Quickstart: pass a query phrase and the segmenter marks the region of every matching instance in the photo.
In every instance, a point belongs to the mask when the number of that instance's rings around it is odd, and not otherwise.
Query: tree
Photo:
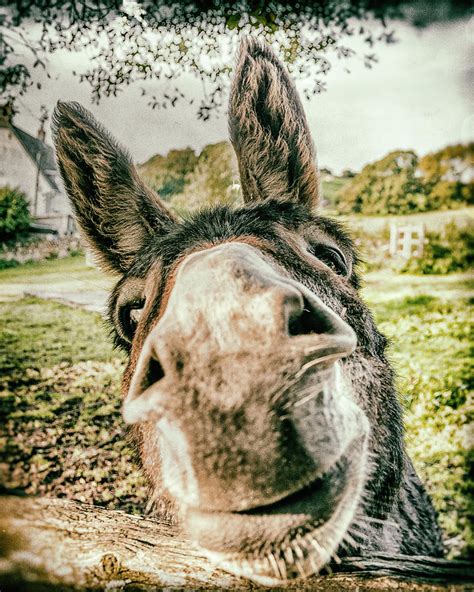
[[[0,242],[4,242],[16,237],[17,235],[27,231],[31,223],[31,219],[28,206],[28,202],[25,195],[20,191],[7,186],[0,188]]]
[[[426,193],[433,209],[452,208],[452,202],[457,202],[461,205],[474,203],[474,142],[467,145],[460,144],[446,147],[436,152],[431,153],[421,158],[418,167],[423,179]]]
[[[346,178],[352,178],[356,176],[356,173],[350,169],[348,168],[347,168],[342,171],[341,177]]]
[[[100,0],[96,3],[85,0],[38,0],[34,2],[19,0],[3,4],[4,10],[0,17],[0,99],[4,101],[25,93],[34,82],[33,70],[40,67],[48,71],[47,57],[59,49],[66,48],[73,51],[89,48],[88,69],[76,73],[80,80],[90,85],[94,100],[98,101],[104,96],[115,95],[133,82],[164,81],[159,94],[152,95],[143,87],[151,107],[165,109],[186,98],[179,88],[179,79],[183,73],[190,73],[205,83],[206,96],[198,106],[198,117],[207,120],[212,110],[222,105],[228,83],[229,63],[241,35],[255,34],[273,43],[295,77],[306,80],[304,91],[307,96],[324,89],[324,79],[334,59],[358,57],[370,68],[377,60],[372,47],[377,43],[391,43],[395,41],[394,32],[386,25],[390,18],[404,19],[418,26],[423,26],[435,20],[445,20],[470,14],[470,1],[446,0],[436,3],[437,10],[423,2],[409,2],[405,0],[326,0],[322,1],[302,0],[297,3],[257,0],[198,0],[194,2],[157,0]],[[346,44],[351,37],[358,37],[367,50],[357,53]],[[26,51],[30,57],[20,58]]]
[[[215,144],[207,145],[200,154],[195,168],[187,177],[184,192],[174,197],[171,203],[172,207],[179,211],[199,209],[203,207],[221,204],[233,204],[241,200],[240,186],[236,182],[238,175],[236,159],[234,152],[230,144],[226,141]]]
[[[189,148],[172,150],[166,156],[156,155],[151,158],[145,163],[139,166],[139,171],[144,180],[159,194],[162,199],[167,200],[171,199],[174,195],[182,193],[184,191],[188,176],[194,169],[197,163],[198,159],[193,149]]]
[[[424,209],[424,196],[421,183],[416,174],[418,159],[415,153],[411,151],[393,151],[380,160],[365,166],[360,173],[356,176],[342,189],[338,206],[341,211],[369,214],[384,214],[408,212]]]
[[[339,193],[338,206],[339,211],[369,214],[402,214],[420,211],[455,208],[473,203],[473,163],[474,144],[464,145],[446,146],[439,151],[427,155],[420,159],[413,151],[394,151],[379,160],[364,167],[361,172],[348,182]]]

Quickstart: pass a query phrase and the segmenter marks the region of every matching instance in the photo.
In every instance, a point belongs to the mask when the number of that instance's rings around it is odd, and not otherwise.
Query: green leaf
[[[230,30],[232,30],[238,28],[240,23],[241,15],[237,13],[236,14],[230,15],[227,20],[226,23],[226,27]]]

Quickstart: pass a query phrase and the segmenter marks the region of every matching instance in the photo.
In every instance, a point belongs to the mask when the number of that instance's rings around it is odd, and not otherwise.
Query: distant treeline
[[[474,143],[466,145],[461,144],[449,146],[420,158],[412,151],[394,151],[379,160],[364,167],[361,172],[345,185],[336,197],[336,205],[338,210],[345,213],[384,214],[400,214],[461,207],[474,204]]]
[[[474,204],[474,143],[449,146],[420,158],[414,151],[394,151],[377,161],[367,165],[357,175],[346,170],[341,177],[333,176],[328,168],[321,169],[326,207],[341,213],[384,214],[400,214],[461,207]],[[155,191],[177,211],[192,210],[203,206],[221,203],[236,204],[241,201],[238,170],[234,153],[228,141],[207,145],[198,155],[190,148],[171,150],[166,156],[156,155],[138,167],[142,176]]]
[[[166,156],[156,155],[139,167],[140,174],[155,191],[176,210],[180,211],[191,210],[220,203],[234,204],[241,200],[238,170],[234,152],[230,144],[226,141],[215,144],[208,144],[198,155],[190,148],[179,150],[171,150]]]

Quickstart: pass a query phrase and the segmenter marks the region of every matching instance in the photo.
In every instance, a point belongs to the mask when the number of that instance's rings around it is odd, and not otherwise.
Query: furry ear
[[[54,113],[52,129],[58,164],[65,187],[74,207],[77,221],[83,234],[103,264],[112,271],[125,272],[130,266],[136,253],[143,244],[147,236],[159,232],[165,232],[174,219],[155,194],[141,182],[129,156],[85,108],[77,103],[58,102]]]
[[[296,90],[284,66],[269,47],[254,39],[249,38],[242,41],[231,91],[229,110],[229,125],[231,139],[238,158],[244,202],[272,198],[280,198],[304,203],[311,208],[318,202],[320,191],[315,152],[305,114]]]

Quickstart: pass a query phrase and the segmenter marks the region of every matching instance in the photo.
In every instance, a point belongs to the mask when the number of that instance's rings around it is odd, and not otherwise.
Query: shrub
[[[366,165],[356,177],[341,190],[339,205],[340,211],[369,214],[393,214],[416,211],[425,209],[424,198],[420,181],[415,174],[418,159],[415,153],[410,151],[394,151],[377,162]]]
[[[466,225],[459,226],[455,221],[450,221],[440,231],[428,231],[425,236],[424,254],[420,257],[414,256],[407,261],[399,257],[395,258],[389,255],[389,248],[390,230],[388,225],[376,232],[368,233],[362,229],[352,232],[353,239],[360,254],[362,263],[361,268],[363,272],[376,271],[383,269],[390,269],[395,272],[419,274],[425,275],[438,274],[442,275],[454,272],[468,271],[473,266],[474,236],[472,230],[472,226]]]
[[[474,243],[474,235],[470,226],[458,227],[453,221],[445,226],[441,232],[428,232],[426,236],[427,240],[425,246],[423,255],[420,257],[414,257],[407,261],[400,271],[405,273],[434,274],[445,274],[458,271],[464,271],[472,268],[473,263]]]
[[[7,186],[0,188],[0,242],[5,242],[28,230],[31,220],[26,196],[20,190],[11,188]]]
[[[14,259],[10,260],[0,258],[0,270],[8,269],[16,267],[20,265],[19,261],[13,260]]]

